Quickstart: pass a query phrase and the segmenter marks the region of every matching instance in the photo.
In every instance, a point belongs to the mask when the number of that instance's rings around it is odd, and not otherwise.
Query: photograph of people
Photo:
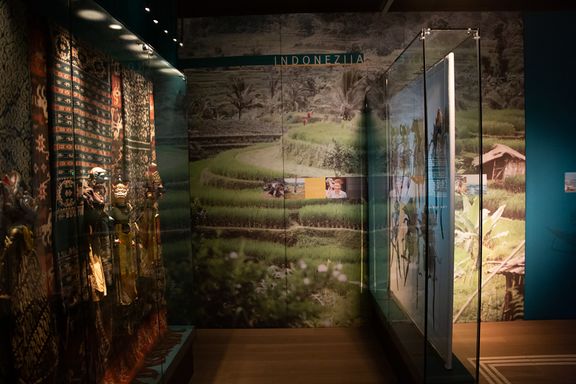
[[[347,198],[347,193],[343,190],[344,186],[344,181],[340,178],[326,178],[326,197],[333,199],[342,199]]]

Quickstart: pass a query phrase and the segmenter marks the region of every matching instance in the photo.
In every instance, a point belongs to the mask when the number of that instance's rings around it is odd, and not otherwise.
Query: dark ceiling
[[[380,12],[385,11],[396,12],[425,11],[555,11],[576,10],[576,2],[569,0],[436,0],[217,0],[213,1],[209,0],[200,1],[196,0],[177,0],[178,6],[178,17],[224,16],[229,15],[270,14],[289,13],[317,13],[340,12]]]

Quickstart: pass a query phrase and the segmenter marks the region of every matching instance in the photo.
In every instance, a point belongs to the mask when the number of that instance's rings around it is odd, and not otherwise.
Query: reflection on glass
[[[384,122],[372,115],[368,130],[368,148],[370,276],[371,291],[382,312],[387,326],[400,342],[400,348],[408,357],[408,363],[424,380],[431,380],[433,375],[456,375],[464,371],[463,362],[474,376],[473,366],[476,341],[466,347],[473,355],[459,356],[454,347],[462,333],[455,332],[453,324],[462,320],[455,307],[462,302],[461,280],[454,274],[455,262],[462,264],[460,252],[454,253],[457,242],[455,212],[461,197],[455,194],[456,174],[464,171],[462,157],[470,155],[456,152],[459,131],[464,129],[479,140],[478,50],[474,32],[465,30],[424,30],[409,45],[386,72],[387,111]],[[476,303],[467,303],[465,320],[474,324],[477,320]],[[478,286],[478,269],[472,269],[465,280],[473,286]],[[475,340],[476,327],[472,327],[470,340]],[[478,173],[476,169],[465,169],[468,174]],[[465,115],[468,126],[459,125]],[[470,241],[477,241],[478,235]]]
[[[167,281],[174,281],[173,261],[189,258],[189,246],[184,242],[175,247],[166,234],[178,233],[181,238],[189,239],[187,148],[167,144],[168,139],[182,143],[187,133],[178,109],[185,85],[182,75],[96,3],[82,0],[52,2],[48,5],[34,2],[26,9],[24,2],[10,1],[0,3],[0,35],[8,38],[10,48],[3,57],[2,79],[9,75],[21,98],[7,102],[2,92],[2,108],[22,115],[11,124],[12,143],[3,142],[0,158],[1,183],[0,230],[3,245],[0,249],[0,345],[0,382],[124,383],[133,380],[147,353],[164,337],[185,338],[185,326],[176,331],[168,325],[171,321],[167,303]],[[173,194],[168,206],[176,204],[187,219],[176,219],[162,206],[166,189]],[[160,376],[166,372],[165,360],[160,359],[150,368]],[[152,61],[162,63],[161,68],[149,65]],[[165,155],[167,145],[173,153]]]

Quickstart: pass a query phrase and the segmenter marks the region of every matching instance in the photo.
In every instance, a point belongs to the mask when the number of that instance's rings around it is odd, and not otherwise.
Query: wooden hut
[[[525,173],[525,164],[526,160],[524,155],[513,149],[503,144],[496,144],[491,150],[482,155],[483,173],[486,174],[489,180],[502,180],[509,176],[524,175]],[[477,156],[473,161],[473,166],[478,166],[480,162]]]

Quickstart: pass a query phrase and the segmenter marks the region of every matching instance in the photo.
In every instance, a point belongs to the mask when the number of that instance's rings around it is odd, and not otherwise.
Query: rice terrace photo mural
[[[366,317],[362,299],[366,286],[366,138],[364,132],[368,95],[384,93],[383,74],[421,28],[478,27],[482,30],[484,99],[484,154],[503,145],[506,149],[492,155],[489,165],[483,156],[485,170],[492,166],[484,199],[487,220],[493,218],[492,237],[486,236],[483,262],[496,274],[483,291],[483,320],[502,320],[522,316],[523,284],[512,283],[500,262],[513,260],[523,264],[524,218],[524,141],[522,21],[518,13],[402,13],[364,14],[311,14],[184,19],[182,29],[186,44],[180,51],[180,62],[188,82],[187,113],[189,136],[194,263],[192,269],[196,302],[194,323],[200,326],[223,327],[304,327],[345,326],[361,324]],[[471,266],[476,251],[457,244],[454,277],[454,312],[474,293]],[[477,173],[479,149],[471,127],[469,136],[456,139],[457,175]],[[471,176],[457,206],[456,215],[465,214],[466,204],[478,204]],[[371,119],[384,121],[384,98],[372,97],[370,101]],[[468,319],[465,308],[458,321]]]

